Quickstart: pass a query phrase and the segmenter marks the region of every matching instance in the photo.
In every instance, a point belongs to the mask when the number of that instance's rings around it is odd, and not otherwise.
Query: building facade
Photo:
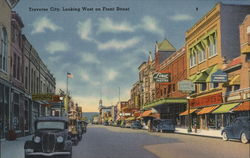
[[[195,83],[196,90],[190,96],[189,104],[191,108],[192,124],[199,128],[220,128],[224,126],[222,121],[224,116],[223,113],[227,113],[228,111],[221,113],[212,113],[219,105],[224,104],[222,95],[224,82],[229,82],[226,80],[216,80],[212,77],[218,74],[222,76],[226,75],[223,69],[227,61],[231,60],[239,56],[240,48],[239,26],[242,22],[247,14],[249,14],[250,6],[244,5],[232,5],[219,3],[204,16],[190,29],[186,33],[187,68],[187,77]],[[202,112],[194,113],[197,111],[201,111]]]
[[[0,132],[0,139],[6,137],[7,133],[10,128],[10,90],[11,86],[10,81],[10,60],[11,30],[11,7],[7,0],[0,0],[0,8],[1,12],[0,17]]]

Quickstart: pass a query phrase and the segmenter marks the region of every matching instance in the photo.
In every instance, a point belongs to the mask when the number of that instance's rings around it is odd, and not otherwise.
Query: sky
[[[21,0],[14,9],[20,16],[24,24],[23,33],[34,47],[37,51],[44,62],[55,77],[57,90],[62,89],[66,91],[66,75],[69,71],[74,77],[69,79],[69,90],[75,102],[82,106],[84,112],[93,112],[98,111],[98,103],[101,97],[105,106],[114,105],[119,101],[119,87],[121,100],[127,101],[130,97],[130,90],[132,86],[138,79],[138,68],[140,64],[148,59],[149,51],[154,53],[155,41],[161,42],[166,38],[173,44],[176,49],[180,49],[185,43],[185,32],[190,28],[202,17],[215,6],[218,0],[112,0]],[[224,0],[223,3],[242,4],[250,4],[250,0]],[[116,7],[123,8],[125,10],[117,10]]]

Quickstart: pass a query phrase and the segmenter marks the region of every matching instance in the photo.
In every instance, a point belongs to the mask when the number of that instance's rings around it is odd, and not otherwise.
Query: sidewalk
[[[197,133],[196,134],[194,129],[192,129],[192,132],[188,133],[187,130],[187,128],[176,128],[176,129],[175,133],[182,134],[184,134],[198,136],[210,137],[217,138],[222,138],[221,134],[221,130],[212,130],[214,129],[205,130],[197,129]]]
[[[1,144],[1,149],[0,158],[23,158],[24,156],[24,144],[26,140],[30,140],[32,139],[32,135],[30,136],[29,136],[17,138],[17,140],[13,141],[3,140],[0,142]]]

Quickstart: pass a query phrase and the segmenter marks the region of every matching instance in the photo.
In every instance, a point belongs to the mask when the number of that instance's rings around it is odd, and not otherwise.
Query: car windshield
[[[41,121],[43,122],[38,122],[37,125],[37,129],[64,129],[65,127],[65,123],[63,122],[47,121]]]

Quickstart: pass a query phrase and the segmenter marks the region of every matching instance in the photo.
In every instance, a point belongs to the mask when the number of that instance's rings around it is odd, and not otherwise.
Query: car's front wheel
[[[243,132],[241,135],[241,142],[245,144],[248,143],[248,140],[245,133]]]
[[[222,138],[224,141],[228,141],[228,136],[226,132],[224,131],[222,134]]]

